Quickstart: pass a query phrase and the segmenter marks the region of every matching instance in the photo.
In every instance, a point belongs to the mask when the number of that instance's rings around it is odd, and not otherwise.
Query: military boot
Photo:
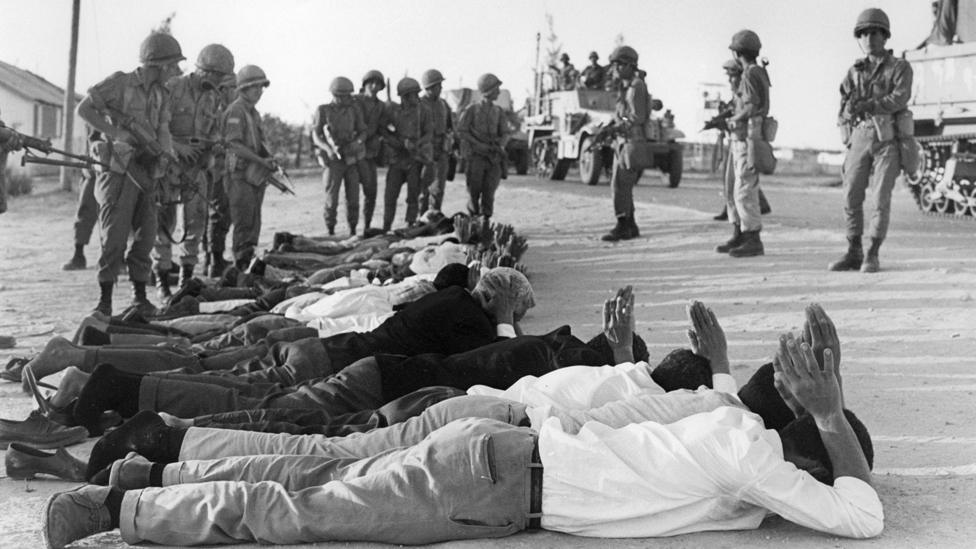
[[[146,293],[146,282],[136,281],[132,281],[132,301],[130,307],[132,308],[144,318],[148,319],[154,316],[158,312],[156,307],[148,300]]]
[[[735,248],[742,244],[743,240],[740,224],[735,222],[733,225],[733,235],[726,243],[716,247],[716,252],[721,253],[729,253],[731,249]]]
[[[634,214],[632,212],[627,218],[628,227],[630,231],[629,234],[629,238],[637,238],[640,236],[640,232],[636,222]]]
[[[100,291],[100,295],[98,303],[94,309],[95,312],[101,313],[107,316],[111,316],[112,312],[112,297],[114,286],[114,282],[99,282]]]
[[[728,219],[728,211],[726,206],[720,213],[715,216],[713,216],[713,220],[720,221],[727,221]]]
[[[732,257],[748,257],[764,255],[764,247],[760,237],[760,230],[754,231],[742,231],[742,241],[740,245],[730,249],[728,253]]]
[[[602,241],[613,242],[627,239],[630,231],[626,216],[618,216],[616,225],[608,233],[602,236]]]
[[[69,261],[62,265],[62,270],[69,271],[86,269],[87,265],[86,259],[84,255],[84,245],[76,245],[75,248],[74,254]]]
[[[156,279],[157,295],[158,298],[162,303],[169,299],[172,295],[169,282],[169,269],[157,268],[155,272]]]
[[[829,264],[828,269],[831,271],[840,271],[857,270],[861,268],[864,257],[860,235],[853,237],[848,237],[849,246],[847,252],[839,259]]]
[[[872,238],[868,251],[860,267],[860,271],[863,273],[875,273],[880,270],[879,255],[879,250],[883,240]]]
[[[178,287],[181,288],[185,287],[188,282],[193,278],[194,265],[188,264],[184,264],[180,266],[180,271],[178,281]]]

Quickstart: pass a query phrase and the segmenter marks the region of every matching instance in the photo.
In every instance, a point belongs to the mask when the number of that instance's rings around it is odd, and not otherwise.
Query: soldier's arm
[[[175,155],[172,135],[170,129],[170,124],[172,116],[171,104],[169,100],[169,93],[166,91],[167,99],[163,101],[160,113],[159,122],[159,127],[156,132],[157,140],[166,154],[171,157]]]
[[[870,98],[866,102],[865,111],[872,114],[893,114],[906,108],[911,95],[913,76],[913,71],[909,63],[898,59],[892,72],[892,80],[893,86],[891,91],[883,96]]]
[[[422,107],[421,109],[420,124],[420,135],[418,140],[418,144],[429,143],[433,141],[433,115],[430,108]]]
[[[121,97],[122,73],[116,73],[89,89],[88,94],[79,104],[76,111],[79,116],[95,129],[113,139],[121,141],[128,141],[132,138],[127,130],[109,122],[106,115],[109,109],[121,110]]]
[[[245,114],[232,106],[226,113],[224,128],[224,136],[228,150],[240,157],[253,162],[264,165],[268,162],[258,154],[258,151],[251,150],[246,144],[245,137],[247,120]]]
[[[634,97],[633,105],[634,113],[631,123],[637,126],[641,126],[649,120],[650,114],[650,97],[645,83],[642,79],[638,79],[633,89]]]
[[[363,113],[361,109],[357,106],[354,110],[355,114],[354,129],[354,141],[362,142],[366,139],[367,129]]]
[[[324,106],[319,106],[316,110],[313,118],[312,131],[312,139],[316,146],[324,151],[330,156],[335,155],[335,150],[325,134],[326,128]]]
[[[760,87],[763,85],[760,71],[752,70],[746,70],[743,74],[740,86],[741,93],[740,97],[739,108],[730,119],[731,122],[743,122],[758,113],[762,107],[761,100]]]

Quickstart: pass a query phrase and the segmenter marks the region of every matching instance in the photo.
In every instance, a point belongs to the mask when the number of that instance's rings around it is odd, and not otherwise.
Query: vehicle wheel
[[[602,151],[592,149],[593,137],[587,137],[582,141],[579,162],[580,181],[591,186],[599,183],[603,167]]]
[[[972,182],[966,185],[961,185],[959,191],[962,196],[962,201],[954,202],[954,213],[958,216],[972,216],[976,217],[976,193],[976,182]]]
[[[564,180],[572,164],[572,159],[557,159],[553,168],[550,178],[552,180],[560,181]]]
[[[669,185],[670,188],[677,188],[679,185],[682,177],[683,167],[683,148],[676,148],[670,152]]]
[[[529,155],[528,149],[523,149],[518,151],[517,157],[516,168],[516,173],[519,175],[525,175],[528,173],[530,160]]]

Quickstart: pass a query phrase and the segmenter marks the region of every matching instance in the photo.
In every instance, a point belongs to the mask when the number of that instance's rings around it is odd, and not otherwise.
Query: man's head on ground
[[[651,376],[655,383],[667,391],[682,389],[695,390],[701,386],[712,387],[712,372],[709,360],[696,354],[689,349],[676,349],[667,354],[652,371]]]
[[[604,333],[600,333],[585,344],[603,357],[603,364],[607,364],[611,365],[616,363],[613,350]],[[632,350],[635,362],[646,361],[649,359],[649,353],[645,342],[639,335],[635,334],[633,336]]]
[[[468,287],[469,270],[468,266],[460,263],[450,263],[441,268],[433,281],[433,285],[437,290],[441,290],[451,286],[458,286],[464,288]]]
[[[529,309],[535,306],[534,293],[530,283],[524,274],[513,268],[505,267],[496,267],[483,275],[478,282],[472,293],[482,304],[486,311],[495,316],[496,320],[510,308],[515,321],[519,321]]]
[[[767,363],[760,367],[753,375],[746,384],[741,387],[738,393],[739,398],[747,408],[761,417],[767,429],[773,429],[779,432],[795,419],[795,415],[783,399],[774,384],[774,368],[772,363]]]
[[[831,461],[822,440],[814,418],[809,414],[805,414],[786,425],[779,433],[783,444],[784,459],[791,462],[799,468],[806,471],[819,481],[828,484],[833,484],[833,470]],[[844,414],[854,433],[860,445],[868,464],[869,469],[873,469],[873,446],[868,430],[851,410],[844,409]]]

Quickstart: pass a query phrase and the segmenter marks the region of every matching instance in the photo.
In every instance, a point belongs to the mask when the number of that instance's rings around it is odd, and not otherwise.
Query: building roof
[[[38,75],[10,64],[0,61],[0,85],[29,100],[61,107],[64,101],[64,90]]]

